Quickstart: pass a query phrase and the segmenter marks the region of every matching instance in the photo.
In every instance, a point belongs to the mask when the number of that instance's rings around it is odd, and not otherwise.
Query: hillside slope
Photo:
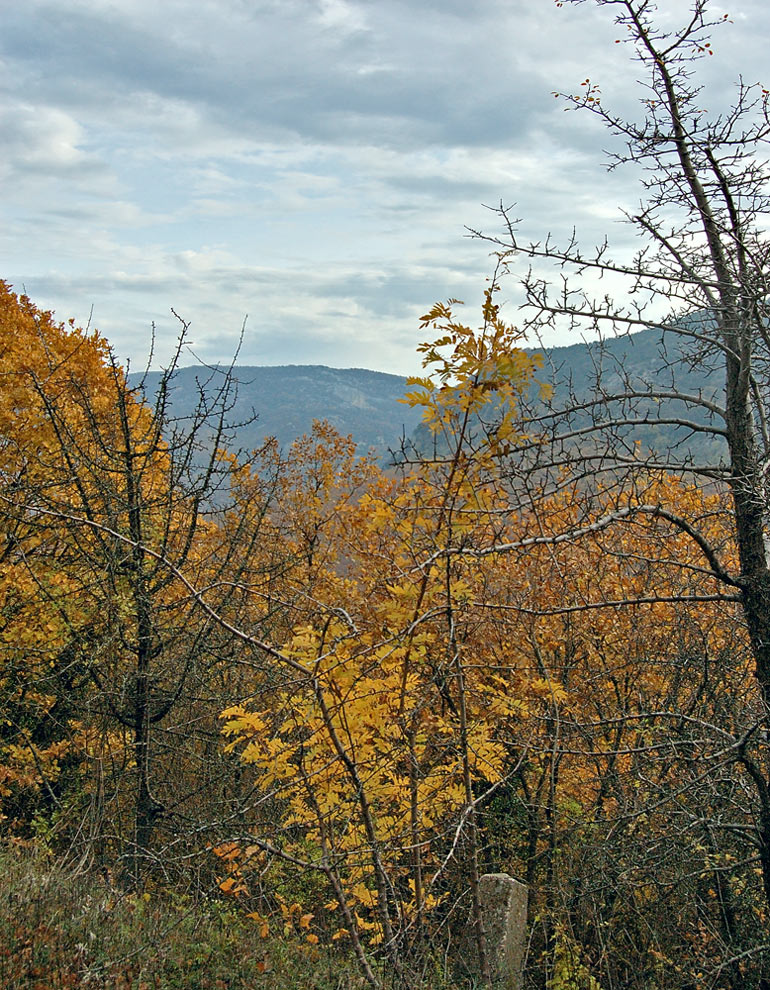
[[[389,449],[398,449],[402,435],[410,436],[420,420],[419,413],[398,401],[405,392],[405,377],[361,369],[340,369],[314,365],[293,365],[289,366],[237,367],[234,374],[238,384],[236,399],[228,417],[232,423],[243,423],[237,434],[237,446],[249,449],[257,448],[266,436],[275,436],[283,449],[310,430],[315,419],[326,419],[343,435],[352,434],[362,453],[372,448],[378,457],[387,458]],[[174,416],[188,417],[194,410],[201,387],[209,395],[222,383],[223,373],[199,367],[181,368],[174,377],[171,401]],[[155,394],[161,372],[149,372],[144,380],[148,398]],[[141,381],[141,375],[131,375],[132,385]]]
[[[236,367],[237,397],[228,417],[231,422],[245,424],[237,430],[236,446],[249,449],[258,447],[266,436],[275,436],[283,449],[311,428],[314,419],[327,419],[341,434],[352,434],[362,452],[372,449],[377,457],[387,460],[389,451],[398,451],[402,437],[415,437],[417,447],[427,448],[419,412],[400,402],[406,389],[405,377],[361,369],[340,369],[317,365]],[[621,389],[629,382],[642,391],[654,385],[659,388],[676,387],[682,391],[719,398],[724,385],[705,354],[702,360],[684,362],[681,354],[664,345],[660,331],[645,330],[638,333],[591,344],[579,343],[542,352],[545,362],[539,378],[554,385],[554,408],[569,404],[570,393],[578,402],[588,402]],[[192,414],[201,389],[211,395],[224,378],[224,372],[203,367],[180,368],[174,378],[171,399],[174,415],[183,418]],[[680,454],[684,448],[698,458],[719,455],[719,445],[706,435],[689,436],[671,427],[645,425],[633,427],[633,435],[646,447],[662,450],[681,441]],[[673,415],[684,412],[681,403],[641,400],[641,416]],[[144,380],[148,398],[153,397],[162,373],[150,372]],[[602,417],[601,399],[590,412],[594,419]],[[142,376],[133,374],[131,384],[138,384]]]

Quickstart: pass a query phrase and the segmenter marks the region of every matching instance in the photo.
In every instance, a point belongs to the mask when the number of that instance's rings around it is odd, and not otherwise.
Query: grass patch
[[[258,928],[232,900],[160,889],[142,893],[123,892],[107,878],[66,867],[48,852],[15,842],[0,848],[0,984],[4,990],[62,990],[81,987],[96,990],[306,990],[364,990],[367,986],[355,959],[337,946],[327,947],[277,935],[261,938]],[[413,974],[407,984],[394,982],[382,973],[383,986],[413,990],[455,990],[470,983],[440,976],[437,967],[429,976]]]
[[[11,845],[0,851],[0,986],[15,990],[54,990],[85,987],[108,990],[230,990],[259,987],[269,990],[286,990],[293,987],[314,990],[357,990],[365,985],[352,961],[321,946],[311,946],[277,938],[261,939],[255,925],[229,903],[162,890],[141,894],[121,892],[102,877],[68,871],[45,854]]]

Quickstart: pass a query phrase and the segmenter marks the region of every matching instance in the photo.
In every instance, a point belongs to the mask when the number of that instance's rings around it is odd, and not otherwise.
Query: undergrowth
[[[323,947],[304,945],[279,938],[261,939],[252,922],[226,901],[158,889],[135,894],[120,890],[108,877],[65,868],[46,853],[14,845],[0,849],[0,987],[4,990],[60,990],[83,987],[108,990],[237,990],[241,988],[332,990],[350,990],[364,986],[352,961]]]
[[[153,887],[142,892],[125,891],[107,875],[68,866],[43,849],[13,840],[0,850],[0,990],[65,990],[83,987],[92,990],[334,990],[363,990],[367,986],[353,957],[338,947],[326,947],[276,935],[262,938],[259,929],[231,899]],[[445,982],[436,970],[429,975],[410,974],[408,990],[440,990],[461,985],[456,980]],[[383,988],[397,986],[385,971],[381,973]]]

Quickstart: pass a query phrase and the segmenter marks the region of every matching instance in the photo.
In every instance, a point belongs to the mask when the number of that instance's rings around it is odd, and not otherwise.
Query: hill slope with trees
[[[428,438],[418,413],[402,402],[408,387],[407,378],[363,369],[340,369],[317,365],[234,367],[232,374],[237,387],[233,392],[232,423],[243,423],[234,433],[235,446],[250,449],[259,447],[266,437],[275,437],[283,449],[310,430],[314,420],[327,420],[341,435],[351,434],[361,453],[371,450],[385,462],[400,451],[403,438],[425,451]],[[544,349],[524,349],[544,359],[538,378],[553,385],[555,399],[570,393],[578,404],[588,405],[598,394],[597,385],[614,390],[627,378],[644,390],[669,385],[685,392],[718,397],[725,388],[718,371],[708,361],[687,362],[680,350],[673,351],[661,330],[652,328],[591,343],[584,342]],[[226,369],[179,368],[169,395],[171,414],[184,418],[192,416],[201,390],[213,392],[227,374]],[[662,450],[683,439],[670,424],[652,423],[635,430],[634,438],[646,447]],[[713,439],[689,435],[682,443],[697,457],[722,448]],[[130,383],[143,381],[147,395],[154,396],[163,373],[130,374]],[[663,405],[652,397],[645,408],[651,419],[660,419],[661,408],[675,409],[673,402]]]

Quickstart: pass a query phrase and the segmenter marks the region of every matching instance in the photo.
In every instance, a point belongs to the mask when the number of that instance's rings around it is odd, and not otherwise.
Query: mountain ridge
[[[243,424],[234,432],[237,447],[255,450],[267,436],[274,436],[283,449],[311,429],[314,419],[325,419],[343,435],[351,434],[363,453],[370,451],[385,461],[390,451],[399,450],[403,440],[420,434],[421,411],[402,403],[408,377],[364,368],[338,368],[317,364],[276,365],[192,366],[176,369],[170,390],[171,414],[181,418],[192,415],[201,392],[211,395],[231,372],[238,389],[228,416],[231,422]],[[645,329],[637,333],[608,338],[600,342],[580,342],[549,348],[525,348],[529,353],[543,355],[543,367],[537,378],[555,384],[558,399],[561,380],[564,396],[570,391],[581,400],[590,401],[597,396],[596,378],[600,368],[603,391],[621,388],[628,378],[644,389],[662,385],[717,396],[724,386],[716,384],[708,360],[685,362],[677,347],[677,337],[657,329]],[[128,380],[133,387],[143,382],[147,399],[152,400],[163,372],[132,373]],[[672,436],[653,425],[639,431],[639,440],[650,446],[671,442]],[[661,413],[664,407],[652,400],[648,403],[651,413]]]

